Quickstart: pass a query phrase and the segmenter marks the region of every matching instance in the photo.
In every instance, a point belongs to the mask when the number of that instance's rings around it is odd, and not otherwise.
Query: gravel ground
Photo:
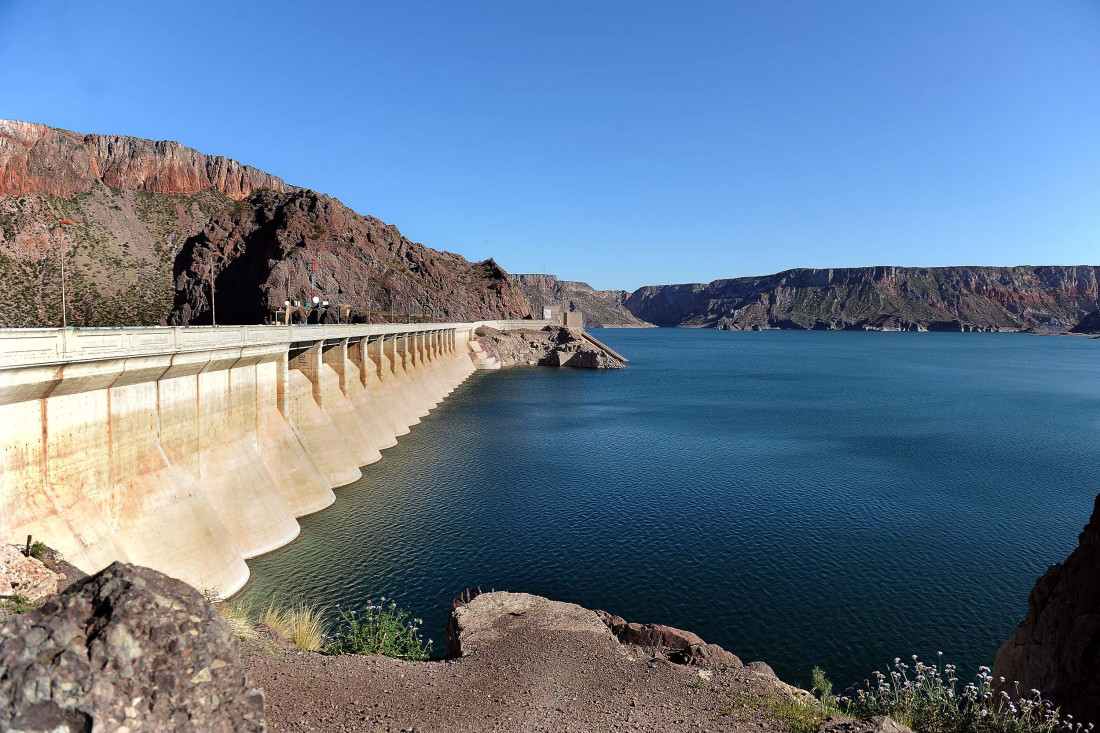
[[[310,731],[687,731],[787,731],[787,725],[771,719],[760,707],[744,703],[761,695],[785,694],[783,683],[749,669],[705,670],[672,664],[657,654],[590,634],[579,634],[552,628],[533,628],[529,619],[506,616],[495,622],[496,637],[491,645],[482,645],[475,654],[449,661],[409,662],[374,656],[330,656],[294,649],[270,635],[242,642],[241,656],[254,681],[264,689],[266,717],[271,730]]]

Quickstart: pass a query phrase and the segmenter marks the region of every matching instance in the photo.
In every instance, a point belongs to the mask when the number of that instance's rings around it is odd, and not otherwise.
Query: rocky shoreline
[[[744,664],[734,655],[687,632],[665,626],[630,624],[609,614],[522,593],[489,592],[456,603],[448,631],[448,659],[419,663],[379,656],[331,655],[300,650],[267,627],[252,638],[238,639],[210,601],[184,583],[147,568],[117,563],[96,574],[77,581],[36,609],[11,617],[0,628],[0,729],[25,731],[156,730],[250,731],[273,730],[499,731],[628,730],[668,731],[691,730],[787,730],[775,713],[776,700],[816,706],[810,693],[782,683],[763,662]]]
[[[504,366],[527,365],[607,369],[619,369],[625,367],[622,361],[583,338],[582,331],[561,326],[547,326],[539,330],[529,329],[502,331],[483,326],[477,329],[476,336],[478,342],[486,353],[495,358]]]

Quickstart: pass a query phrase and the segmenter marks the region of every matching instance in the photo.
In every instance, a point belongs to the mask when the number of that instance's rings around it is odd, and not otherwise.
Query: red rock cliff
[[[235,200],[244,198],[260,187],[286,192],[292,188],[276,177],[225,157],[205,155],[174,141],[155,141],[116,135],[79,134],[34,123],[0,120],[0,195],[47,194],[64,197],[89,190],[96,180],[114,188],[162,194],[194,194],[206,189],[213,189]]]
[[[335,199],[292,186],[264,172],[224,157],[205,155],[178,143],[109,135],[85,135],[26,122],[0,121],[0,283],[0,327],[60,325],[60,260],[64,252],[68,284],[68,324],[79,326],[149,325],[159,323],[196,324],[211,323],[211,284],[215,286],[218,323],[260,323],[286,299],[307,301],[312,295],[348,305],[357,321],[386,311],[391,318],[415,317],[460,320],[527,317],[532,311],[525,295],[493,260],[477,263],[409,241],[393,226],[353,211]],[[78,221],[58,236],[58,219]],[[312,319],[335,317],[335,311],[311,314]]]

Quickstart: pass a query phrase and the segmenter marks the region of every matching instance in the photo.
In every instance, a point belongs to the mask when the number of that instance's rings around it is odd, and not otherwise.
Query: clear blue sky
[[[796,266],[1100,263],[1100,4],[1092,0],[917,2],[849,1],[653,2],[205,2],[52,2],[0,0],[0,115],[77,130],[177,140],[207,153],[223,154],[339,198],[356,210],[396,224],[413,240],[478,259],[493,256],[511,272],[547,272],[609,288],[767,273]]]

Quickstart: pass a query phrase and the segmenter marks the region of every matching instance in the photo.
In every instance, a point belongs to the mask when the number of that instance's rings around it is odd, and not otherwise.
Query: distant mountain
[[[1100,266],[1021,266],[1017,267],[948,267],[928,268],[882,267],[830,269],[794,269],[767,276],[717,280],[707,284],[648,286],[635,291],[622,300],[626,308],[637,317],[662,326],[694,326],[733,330],[774,329],[1004,331],[1060,332],[1073,330],[1098,332]]]
[[[493,259],[477,263],[409,241],[393,226],[355,212],[329,196],[286,184],[279,178],[224,157],[205,155],[177,143],[111,135],[85,135],[30,123],[0,120],[0,327],[60,325],[61,277],[58,220],[78,221],[65,229],[69,325],[83,326],[211,323],[211,275],[216,289],[215,303],[218,323],[258,323],[285,300],[307,300],[313,295],[350,305],[357,320],[383,311],[452,320],[528,317],[532,312],[525,296]],[[334,310],[313,317],[335,318]]]
[[[522,289],[531,305],[536,317],[541,314],[544,306],[563,305],[569,310],[582,312],[587,327],[649,327],[653,325],[636,317],[623,306],[623,301],[628,295],[627,291],[618,290],[606,291],[596,290],[586,283],[560,280],[555,275],[527,274],[512,275],[513,281]]]

